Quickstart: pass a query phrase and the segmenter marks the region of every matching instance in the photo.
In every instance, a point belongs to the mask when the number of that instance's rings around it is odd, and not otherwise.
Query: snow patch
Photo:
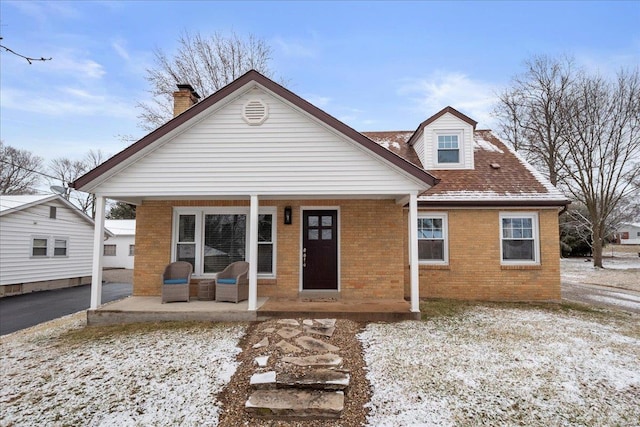
[[[491,152],[504,153],[504,151],[492,143],[488,141],[480,139],[474,139],[474,149],[480,149]]]

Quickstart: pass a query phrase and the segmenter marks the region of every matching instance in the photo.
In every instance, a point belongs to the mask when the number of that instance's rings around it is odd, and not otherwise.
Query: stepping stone
[[[317,326],[318,324],[320,325],[316,327],[323,327],[328,329],[329,328],[335,327],[336,321],[335,317],[331,319],[313,319]]]
[[[257,373],[252,375],[250,379],[250,384],[253,388],[257,389],[261,389],[276,388],[276,371],[269,371],[264,373]]]
[[[277,321],[277,325],[278,324],[293,326],[299,326],[299,322],[295,319],[281,319]]]
[[[282,338],[287,339],[292,338],[300,334],[302,332],[298,329],[288,327],[284,327],[277,331],[277,334],[281,336]]]
[[[260,367],[266,367],[268,362],[269,356],[263,356],[259,357],[256,357],[254,360],[256,364]]]
[[[269,345],[269,341],[267,337],[264,337],[261,341],[253,345],[254,350],[255,349],[265,347]]]
[[[291,387],[298,388],[317,389],[332,390],[343,390],[349,386],[350,382],[350,374],[346,372],[329,369],[311,369],[303,373],[291,373],[289,372],[279,373],[276,378],[276,386],[279,388]]]
[[[335,354],[329,353],[319,355],[315,355],[303,357],[283,357],[282,360],[284,362],[293,364],[297,366],[308,367],[327,368],[334,367],[338,367],[342,365],[343,359],[339,356]]]
[[[283,340],[274,345],[279,348],[284,352],[287,353],[298,353],[302,351],[300,348]]]
[[[275,416],[280,417],[303,418],[339,418],[344,408],[344,393],[340,391],[301,390],[297,389],[278,389],[276,390],[257,390],[251,395],[245,404],[245,410],[250,413],[256,416],[271,417]]]
[[[266,327],[263,331],[264,333],[268,333],[269,334],[274,332],[275,330],[275,328],[271,327],[267,328]]]
[[[307,350],[311,351],[320,352],[336,352],[340,350],[340,348],[320,340],[307,336],[302,336],[295,340],[296,344]]]
[[[307,333],[316,334],[328,337],[331,337],[335,331],[335,327],[325,328],[320,328],[313,326],[304,326],[304,332]]]
[[[309,319],[305,319],[304,321],[303,319],[303,325],[308,326],[313,326],[314,324],[313,320]]]

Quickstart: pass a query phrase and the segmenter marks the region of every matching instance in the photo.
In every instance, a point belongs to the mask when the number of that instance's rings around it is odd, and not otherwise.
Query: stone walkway
[[[309,419],[324,418],[340,418],[344,409],[344,392],[350,384],[350,373],[342,368],[343,360],[340,355],[341,349],[327,342],[336,330],[336,319],[307,319],[300,321],[296,319],[282,319],[277,321],[276,327],[263,330],[266,335],[252,346],[260,355],[255,357],[255,370],[250,379],[251,391],[245,405],[245,410],[254,417]],[[275,358],[275,363],[269,363],[271,358]],[[275,368],[268,370],[267,365]]]

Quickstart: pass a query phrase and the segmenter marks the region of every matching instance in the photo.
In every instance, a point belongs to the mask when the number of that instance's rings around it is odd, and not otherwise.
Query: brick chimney
[[[178,89],[179,90],[173,93],[174,101],[174,118],[194,105],[199,101],[200,97],[190,84],[177,84]]]

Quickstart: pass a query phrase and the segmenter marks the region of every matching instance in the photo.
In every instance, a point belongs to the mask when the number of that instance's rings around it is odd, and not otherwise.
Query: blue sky
[[[208,34],[234,31],[240,35],[254,33],[273,47],[272,68],[277,79],[286,79],[288,88],[359,131],[376,130],[414,130],[420,122],[449,104],[480,122],[479,127],[492,127],[491,111],[496,92],[505,87],[513,76],[523,70],[523,61],[535,54],[572,55],[578,64],[605,74],[640,65],[640,2],[551,2],[232,2],[0,1],[1,44],[30,57],[53,57],[53,61],[29,63],[4,51],[0,52],[0,138],[8,145],[28,150],[48,161],[57,157],[81,158],[89,149],[100,149],[111,156],[127,146],[117,135],[141,137],[146,133],[138,126],[136,103],[148,99],[145,69],[153,66],[153,48],[175,53],[178,37],[184,29]]]

